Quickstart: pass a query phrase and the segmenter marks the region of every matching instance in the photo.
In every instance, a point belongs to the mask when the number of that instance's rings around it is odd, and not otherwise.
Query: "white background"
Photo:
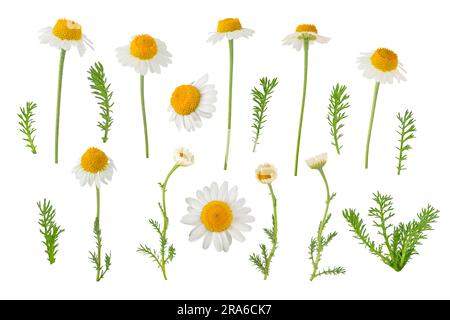
[[[0,63],[1,99],[0,133],[1,141],[0,298],[99,298],[180,299],[272,298],[276,299],[325,298],[449,298],[448,204],[448,120],[449,116],[448,93],[449,48],[446,33],[450,26],[445,1],[235,1],[91,1],[11,1],[0,12],[2,46]],[[396,273],[372,255],[353,238],[341,214],[342,208],[355,207],[366,218],[372,195],[376,190],[393,195],[397,222],[412,219],[428,202],[441,210],[441,218],[415,257],[401,273]],[[206,251],[201,248],[201,242],[188,242],[189,227],[178,222],[186,212],[185,197],[195,196],[196,190],[215,181],[225,181],[239,186],[239,194],[246,198],[256,220],[244,243],[233,242],[229,253],[216,253],[213,247]],[[111,183],[102,189],[102,222],[104,249],[112,251],[112,269],[100,283],[95,283],[95,273],[87,253],[95,248],[92,232],[95,210],[95,188],[80,187],[71,170],[88,146],[99,146],[114,160],[118,169]],[[132,36],[139,33],[148,33],[165,41],[174,63],[160,73],[146,76],[146,91],[151,159],[145,160],[139,97],[139,78],[133,69],[120,66],[115,57],[115,48],[127,44]],[[59,165],[53,165],[54,118],[59,51],[37,41],[38,31],[64,17],[78,21],[96,48],[81,58],[74,49],[67,53],[63,87]],[[161,219],[157,204],[160,199],[159,183],[173,165],[172,152],[177,146],[186,146],[194,152],[197,160],[194,166],[178,170],[171,179],[168,189],[168,210],[171,221],[168,237],[177,247],[177,257],[168,267],[169,281],[165,282],[153,262],[135,251],[140,242],[157,247],[158,240],[147,222],[149,218]],[[218,90],[217,113],[194,133],[178,132],[167,111],[170,96],[176,86],[196,80],[207,72]],[[308,280],[311,268],[306,249],[323,213],[325,192],[319,174],[304,165],[304,159],[324,151],[329,152],[329,161],[325,168],[332,190],[338,193],[331,206],[332,218],[327,231],[338,230],[339,236],[325,252],[322,266],[344,265],[348,272],[345,276],[321,278],[311,284]],[[370,170],[363,170],[364,150],[374,82],[362,77],[355,61],[359,53],[385,46],[396,51],[408,72],[406,83],[381,86],[371,148]],[[264,282],[248,260],[248,255],[258,249],[258,242],[267,241],[261,229],[270,225],[271,204],[267,189],[254,179],[254,168],[267,160],[279,168],[279,178],[273,185],[279,201],[279,244],[269,280]],[[225,41],[213,46],[205,42],[218,19],[239,16],[243,25],[256,31],[253,38],[236,40],[233,128],[229,172],[222,171],[226,132],[228,65],[228,49]],[[310,52],[310,74],[298,178],[293,176],[293,164],[300,103],[304,53],[281,45],[281,40],[301,23],[316,23],[320,34],[333,38],[328,44],[312,46]],[[114,92],[114,122],[109,142],[104,146],[97,126],[98,108],[88,86],[86,70],[98,59],[103,63]],[[256,154],[251,153],[251,89],[262,76],[278,77],[280,82],[269,108],[269,118]],[[337,81],[348,85],[352,104],[344,131],[343,154],[338,157],[332,147],[326,118],[329,90]],[[37,200],[51,199],[57,210],[57,220],[67,230],[60,238],[60,249],[55,266],[48,265],[39,234]],[[396,112],[412,109],[417,119],[417,138],[406,164],[408,168],[399,178],[396,174]],[[37,102],[38,154],[34,156],[24,145],[17,127],[17,108],[30,100]]]

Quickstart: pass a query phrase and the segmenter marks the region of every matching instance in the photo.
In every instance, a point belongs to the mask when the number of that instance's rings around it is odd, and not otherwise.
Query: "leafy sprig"
[[[259,143],[259,139],[262,133],[262,130],[266,121],[266,112],[268,108],[268,104],[272,96],[273,92],[275,88],[278,84],[278,78],[270,79],[265,77],[260,79],[261,90],[256,87],[252,89],[251,93],[253,97],[253,102],[255,103],[253,107],[253,122],[252,126],[254,135],[252,139],[253,143],[253,152],[256,152],[256,147]]]
[[[56,212],[51,203],[51,202],[46,199],[44,199],[43,203],[37,202],[40,213],[39,212],[40,217],[39,222],[40,228],[40,232],[45,239],[41,242],[45,245],[46,249],[45,251],[48,257],[49,264],[54,264],[56,260],[56,255],[58,252],[58,243],[59,237],[65,230],[60,227],[55,220]]]
[[[386,264],[398,272],[401,271],[414,255],[418,255],[417,246],[421,245],[423,240],[427,239],[426,231],[432,230],[432,224],[436,223],[439,216],[439,211],[430,205],[422,209],[415,219],[407,223],[401,223],[395,226],[390,221],[395,215],[391,196],[387,195],[383,195],[378,192],[373,195],[373,199],[378,206],[369,209],[369,216],[373,218],[373,225],[378,229],[378,234],[383,238],[384,242],[379,244],[372,240],[368,232],[365,224],[359,213],[354,209],[345,209],[342,214],[347,221],[355,238],[359,240],[373,254],[377,256]]]
[[[404,163],[407,159],[407,151],[411,150],[412,148],[408,141],[415,138],[416,127],[415,124],[415,120],[412,112],[407,109],[403,115],[399,113],[397,114],[397,118],[400,123],[399,124],[397,132],[400,136],[399,140],[400,146],[395,148],[399,151],[399,156],[395,158],[398,160],[397,167],[397,174],[400,175],[402,170],[406,170]]]
[[[34,115],[34,111],[37,107],[36,103],[32,102],[27,102],[25,107],[20,107],[20,113],[18,113],[19,121],[20,131],[24,136],[23,140],[27,143],[26,147],[30,148],[31,152],[35,155],[37,152],[35,141],[35,135],[36,129],[32,126],[35,122],[33,118],[35,114]]]
[[[340,154],[342,147],[339,141],[343,136],[341,130],[344,126],[343,121],[348,116],[344,111],[350,107],[350,105],[348,101],[350,97],[346,92],[347,88],[345,85],[341,85],[338,83],[333,87],[329,98],[329,102],[327,119],[330,126],[330,133],[332,137],[332,145],[335,146],[337,153]]]
[[[104,262],[104,267],[102,264],[101,250],[102,248],[102,238],[100,226],[99,218],[97,217],[94,222],[94,226],[93,230],[94,234],[94,237],[96,241],[97,248],[97,252],[93,251],[88,252],[90,255],[89,260],[94,264],[94,268],[97,272],[96,280],[97,282],[103,279],[106,274],[110,269],[111,265],[111,253],[105,255]]]
[[[103,65],[99,62],[97,62],[92,66],[91,66],[88,72],[89,75],[88,80],[91,82],[90,87],[93,90],[92,93],[95,97],[97,99],[97,103],[100,107],[100,111],[101,121],[99,121],[97,125],[104,133],[102,139],[105,144],[108,139],[108,135],[111,128],[113,122],[112,113],[113,113],[112,108],[114,104],[112,100],[113,93],[110,88],[111,84],[108,82],[105,74]]]

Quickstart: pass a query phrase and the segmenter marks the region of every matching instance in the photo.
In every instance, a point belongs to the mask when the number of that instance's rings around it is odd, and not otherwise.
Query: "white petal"
[[[208,249],[212,241],[213,237],[213,233],[209,232],[208,231],[205,235],[203,242],[203,249]]]
[[[232,237],[238,241],[241,242],[245,241],[245,238],[243,234],[238,230],[232,226],[227,230]]]
[[[219,233],[215,232],[213,234],[213,239],[214,245],[217,251],[220,252],[222,251],[223,247],[221,238]]]
[[[193,214],[187,214],[182,218],[181,223],[189,225],[196,225],[200,223],[201,222],[200,217],[199,215]]]
[[[197,200],[193,198],[187,198],[186,201],[189,205],[195,209],[201,210],[203,207],[201,203]]]
[[[228,239],[225,232],[220,232],[222,233],[219,233],[222,243],[223,247],[223,251],[226,252],[228,252],[230,246],[230,242],[229,244]]]
[[[234,220],[232,225],[233,227],[234,228],[240,231],[245,232],[251,231],[251,226],[247,224],[239,222],[235,220]]]
[[[226,199],[228,195],[228,184],[229,183],[225,182],[221,185],[218,196],[219,201],[220,200],[226,200]]]
[[[203,224],[199,224],[190,232],[189,236],[189,240],[191,241],[195,241],[201,238],[206,232],[207,231]]]
[[[219,200],[218,197],[218,186],[216,182],[215,182],[213,183],[212,184],[210,190],[211,196],[211,200]]]

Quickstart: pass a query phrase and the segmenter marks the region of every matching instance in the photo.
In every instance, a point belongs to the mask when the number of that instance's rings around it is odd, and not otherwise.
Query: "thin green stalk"
[[[326,222],[328,215],[329,207],[331,200],[329,185],[323,169],[322,168],[317,171],[319,171],[324,182],[326,190],[326,206],[324,214],[319,226],[317,237],[317,253],[315,261],[313,261],[313,272],[310,278],[311,281],[315,279],[318,275],[317,273],[323,249],[323,233]]]
[[[56,114],[55,135],[55,153],[54,158],[55,164],[58,164],[59,139],[60,115],[61,97],[62,86],[63,74],[64,66],[66,51],[63,49],[61,49],[60,56],[59,69],[58,78],[57,99]]]
[[[264,275],[264,280],[267,280],[269,273],[271,261],[275,253],[278,244],[277,237],[278,230],[277,211],[277,200],[275,195],[271,184],[269,183],[268,185],[270,192],[272,200],[273,206],[273,240],[272,247],[265,266]]]
[[[97,186],[96,188],[96,204],[97,202],[96,211],[96,219],[98,226],[98,230],[100,230],[100,190]],[[102,258],[101,251],[101,245],[100,241],[98,241],[97,246],[97,252],[99,264],[100,266],[101,256]],[[96,279],[98,283],[101,279],[101,268],[97,268],[97,274]]]
[[[140,75],[140,94],[141,102],[142,114],[144,130],[145,146],[146,158],[149,158],[149,150],[148,135],[147,122],[145,105],[144,86],[144,75]]]
[[[378,94],[380,83],[378,80],[375,84],[373,99],[372,106],[371,114],[368,132],[366,145],[365,162],[365,169],[368,169],[369,157],[369,152],[371,137],[372,130],[375,112]]]
[[[298,168],[299,153],[300,149],[301,136],[304,111],[306,96],[307,83],[308,67],[308,62],[309,44],[309,40],[308,38],[304,38],[304,68],[303,89],[302,100],[300,116],[298,132],[298,136],[296,148],[296,152],[295,165],[294,175],[297,176]]]
[[[229,40],[229,85],[228,108],[228,118],[227,137],[226,150],[224,166],[224,170],[227,170],[228,164],[229,151],[231,134],[231,130],[232,110],[232,98],[233,80],[233,76],[234,54],[234,45],[233,40]]]
[[[163,230],[162,234],[163,234],[162,238],[166,240],[166,236],[168,227],[168,219],[166,207],[166,189],[169,179],[179,166],[177,163],[171,170],[168,174],[161,188],[162,190],[162,211],[161,209],[163,216]],[[160,265],[163,275],[164,279],[167,280],[165,265],[166,265],[165,248],[165,246],[162,246],[161,251],[161,265]]]

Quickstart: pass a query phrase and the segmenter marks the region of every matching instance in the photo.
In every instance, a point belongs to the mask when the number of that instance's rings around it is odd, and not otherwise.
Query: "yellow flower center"
[[[398,57],[396,53],[391,50],[384,48],[378,48],[373,54],[370,59],[373,66],[377,69],[383,72],[387,72],[392,71],[397,69],[398,65]]]
[[[261,181],[262,180],[271,179],[272,177],[272,175],[268,174],[258,173],[257,175],[257,179]]]
[[[82,30],[81,25],[71,20],[63,19],[59,19],[55,25],[52,30],[53,35],[57,37],[62,40],[81,40],[82,38]]]
[[[199,91],[195,86],[191,85],[181,85],[175,89],[172,95],[171,100],[171,104],[176,113],[180,115],[188,115],[195,111],[198,106],[200,101],[201,95]]]
[[[229,205],[222,201],[211,201],[204,206],[201,213],[201,220],[206,229],[211,232],[222,232],[228,229],[232,223],[233,217],[232,211]]]
[[[109,159],[104,152],[97,148],[91,147],[84,153],[81,159],[81,166],[83,170],[90,173],[95,174],[102,171],[107,167]]]
[[[219,20],[218,23],[217,28],[217,32],[223,33],[226,32],[230,32],[242,29],[242,27],[239,19],[237,18],[226,18],[228,19]]]
[[[153,58],[157,54],[158,50],[157,44],[154,38],[146,34],[135,36],[130,45],[130,54],[135,57],[142,60],[149,60]]]
[[[311,24],[301,24],[297,26],[296,31],[297,32],[306,32],[317,33],[317,29],[315,25]]]

